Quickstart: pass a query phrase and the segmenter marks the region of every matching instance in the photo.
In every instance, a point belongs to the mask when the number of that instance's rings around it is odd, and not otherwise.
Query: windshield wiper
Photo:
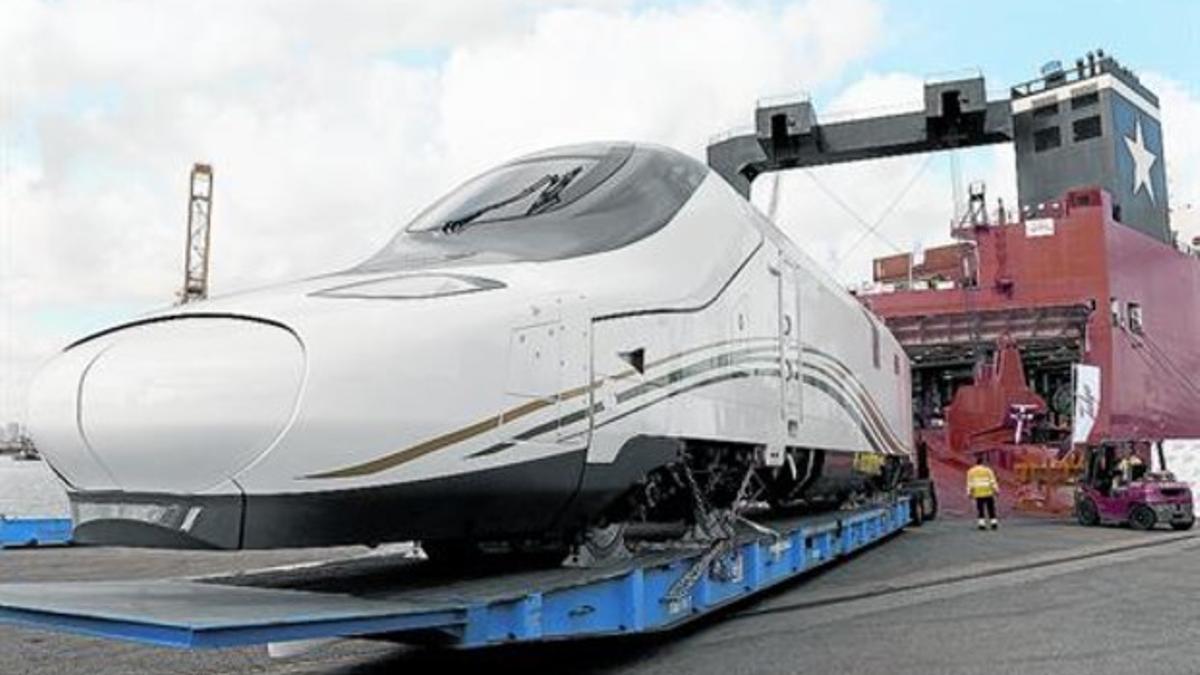
[[[526,212],[527,216],[542,213],[560,201],[560,196],[563,191],[582,170],[583,166],[578,166],[556,178],[537,198]]]
[[[468,224],[487,213],[512,204],[528,197],[548,183],[552,187],[560,178],[555,174],[547,174],[513,196],[487,204],[469,213],[457,218],[446,221],[442,226],[443,233],[451,233],[456,232]]]

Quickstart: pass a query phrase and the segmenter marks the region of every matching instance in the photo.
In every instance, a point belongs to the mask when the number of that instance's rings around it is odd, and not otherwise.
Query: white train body
[[[168,546],[263,547],[374,542],[405,539],[489,539],[578,531],[654,470],[696,443],[754,452],[760,462],[797,473],[787,448],[819,453],[827,467],[864,453],[906,457],[911,447],[908,361],[892,335],[719,177],[691,159],[663,148],[614,144],[563,148],[515,161],[464,185],[423,214],[378,256],[351,271],[178,307],[84,338],[49,363],[34,384],[30,423],[38,446],[69,489],[80,539],[94,541]],[[542,175],[550,188],[575,165],[580,167],[549,201],[535,192],[500,208],[494,203]],[[535,197],[549,204],[524,215]]]

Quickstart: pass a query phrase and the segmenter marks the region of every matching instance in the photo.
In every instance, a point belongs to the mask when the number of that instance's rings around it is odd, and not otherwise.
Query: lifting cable
[[[1150,351],[1147,352],[1155,362],[1175,376],[1179,379],[1196,399],[1200,402],[1200,390],[1174,362],[1169,357],[1159,346],[1146,335],[1142,335],[1141,343],[1149,347]],[[1135,347],[1138,341],[1134,340]]]
[[[1156,364],[1173,375],[1181,381],[1190,392],[1200,400],[1200,388],[1193,384],[1186,374],[1182,372],[1168,356],[1165,352],[1146,336],[1142,335],[1141,345],[1151,348],[1147,353]],[[1138,347],[1138,342],[1134,339],[1134,345]]]
[[[1200,403],[1200,389],[1193,385],[1187,377],[1177,369],[1162,355],[1156,352],[1148,340],[1139,341],[1125,333],[1130,340],[1138,357],[1152,367],[1155,366],[1178,379],[1184,386],[1185,391],[1193,397],[1196,401]],[[1149,349],[1139,349],[1145,346]]]
[[[878,230],[890,216],[916,184],[931,162],[934,155],[929,153],[904,186],[873,223],[869,223],[835,193],[821,182],[811,170],[806,169],[804,172],[824,194],[866,229],[844,252],[837,256],[837,270],[848,257],[868,236],[874,236],[888,245],[899,254],[906,251]]]

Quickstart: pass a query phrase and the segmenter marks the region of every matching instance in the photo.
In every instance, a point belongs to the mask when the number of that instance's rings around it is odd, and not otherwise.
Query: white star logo
[[[1134,176],[1133,189],[1135,196],[1144,186],[1152,203],[1156,203],[1151,176],[1152,167],[1159,158],[1145,146],[1141,128],[1140,119],[1138,119],[1135,128],[1134,138],[1124,137],[1125,142],[1134,163]]]

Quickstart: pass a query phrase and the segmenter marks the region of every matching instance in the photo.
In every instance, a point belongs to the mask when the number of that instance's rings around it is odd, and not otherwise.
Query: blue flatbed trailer
[[[741,533],[717,566],[699,565],[704,550],[653,550],[635,554],[631,559],[600,568],[503,569],[457,571],[451,576],[433,562],[411,557],[370,555],[347,560],[216,577],[123,581],[0,584],[0,621],[38,628],[182,649],[219,648],[347,637],[381,637],[395,641],[469,648],[514,643],[629,635],[669,630],[857,552],[896,533],[920,519],[918,498],[903,497],[894,501],[853,510],[764,521],[778,536],[750,530]],[[695,581],[680,594],[680,580],[691,572]]]
[[[0,515],[0,549],[5,548],[26,547],[69,544],[72,539],[72,521],[68,518],[11,518]]]

